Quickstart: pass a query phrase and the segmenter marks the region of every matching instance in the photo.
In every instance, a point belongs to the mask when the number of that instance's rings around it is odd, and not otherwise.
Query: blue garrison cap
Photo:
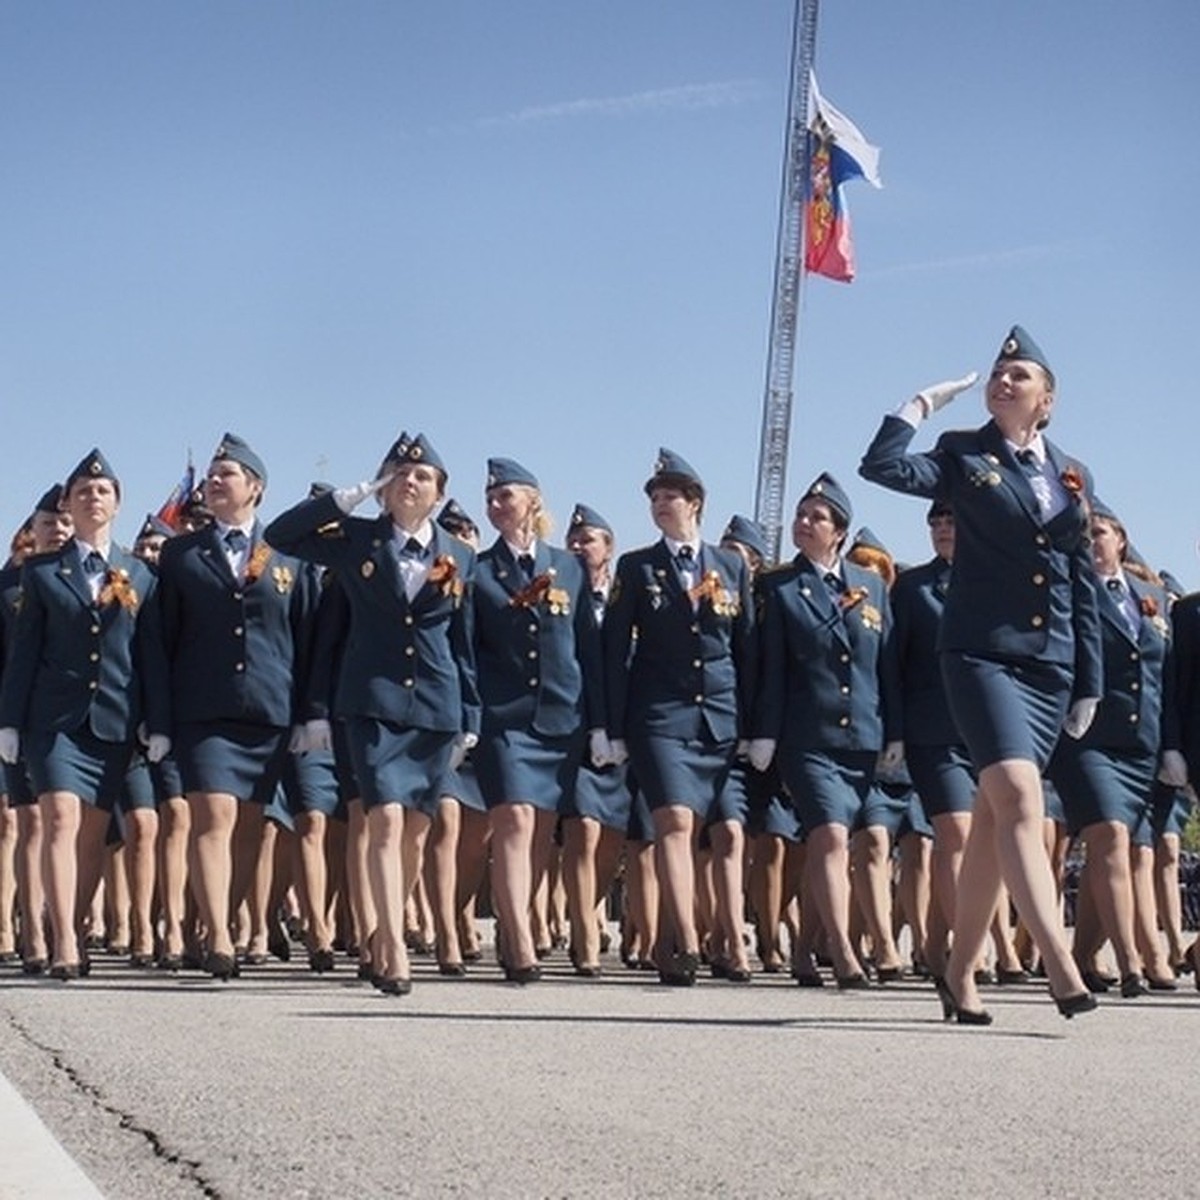
[[[851,540],[851,549],[858,547],[879,551],[890,556],[890,552],[883,544],[879,537],[868,527],[864,525],[854,534]]]
[[[671,486],[688,485],[699,490],[702,497],[705,493],[704,485],[697,471],[681,456],[667,448],[660,448],[651,477],[644,485],[644,490],[648,496],[658,486]]]
[[[848,496],[836,479],[827,472],[822,472],[812,483],[802,496],[801,501],[811,498],[819,498],[840,514],[848,527],[852,519],[852,507]]]
[[[1005,339],[997,356],[997,361],[1012,360],[1022,360],[1036,363],[1048,371],[1052,370],[1044,353],[1033,338],[1019,325],[1014,325]]]
[[[1177,597],[1181,597],[1187,594],[1187,588],[1174,576],[1169,572],[1165,570],[1160,570],[1158,574],[1168,592]]]
[[[80,479],[89,479],[106,478],[113,482],[119,497],[120,487],[118,477],[103,453],[97,448],[93,448],[76,466],[68,476],[64,488],[65,492],[70,490],[74,482]]]
[[[476,523],[455,499],[451,498],[443,506],[436,519],[438,525],[453,535],[458,536],[470,529],[478,529]]]
[[[1092,516],[1120,523],[1120,519],[1116,514],[1101,498],[1097,496],[1092,499],[1090,507]]]
[[[308,499],[316,499],[335,490],[333,484],[323,481],[314,481],[310,483],[308,495]]]
[[[212,455],[214,461],[218,460],[235,462],[254,474],[265,485],[267,481],[267,471],[263,461],[244,439],[230,432],[226,432]]]
[[[431,466],[448,476],[445,464],[432,445],[421,432],[411,438],[406,432],[402,432],[389,450],[383,461],[381,472],[388,467],[394,467],[407,463],[423,463]]]
[[[532,472],[513,459],[497,457],[487,459],[487,473],[485,489],[508,485],[523,485],[539,489],[539,482]]]
[[[63,485],[55,483],[45,492],[38,501],[35,507],[34,512],[55,513],[60,512],[60,507],[64,492]]]
[[[946,499],[938,498],[931,503],[926,516],[927,522],[931,523],[935,519],[942,516],[953,516],[953,509],[950,503]]]
[[[169,525],[154,514],[147,514],[145,519],[137,534],[137,539],[155,536],[162,536],[168,538],[175,536],[175,530]]]
[[[612,535],[613,531],[610,525],[594,508],[582,503],[576,503],[571,515],[569,523],[571,529],[574,530],[586,527],[602,530]]]
[[[769,552],[765,538],[760,526],[749,518],[736,513],[730,520],[721,536],[721,541],[734,541],[746,547],[757,554],[764,560],[769,559]]]

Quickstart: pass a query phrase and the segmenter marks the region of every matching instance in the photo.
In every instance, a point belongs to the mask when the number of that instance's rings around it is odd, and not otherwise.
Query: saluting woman
[[[373,983],[386,994],[407,994],[412,986],[403,922],[406,895],[415,881],[442,777],[478,735],[479,714],[471,636],[474,554],[461,542],[436,527],[431,517],[444,495],[447,474],[443,462],[423,435],[401,435],[389,450],[375,479],[298,504],[271,523],[266,536],[302,559],[333,568],[344,591],[350,614],[332,714],[342,722],[366,817],[368,882],[376,927],[370,946]],[[378,493],[385,512],[376,519],[351,517],[354,507]]]
[[[164,665],[153,600],[155,579],[146,566],[112,542],[112,525],[120,504],[120,483],[100,450],[94,448],[67,477],[63,505],[73,521],[74,537],[59,550],[27,560],[22,569],[20,608],[0,696],[0,760],[15,763],[21,738],[44,827],[43,869],[47,907],[54,938],[52,976],[67,981],[89,971],[82,945],[83,924],[102,872],[104,846],[111,814],[133,756],[136,730],[144,718],[151,737],[148,758],[159,759],[167,750]]]
[[[841,989],[869,986],[850,939],[849,833],[858,825],[875,780],[877,765],[893,769],[902,761],[898,691],[886,584],[880,574],[842,558],[853,510],[847,494],[832,476],[825,472],[813,482],[798,502],[792,533],[799,553],[792,563],[763,577],[761,583],[762,663],[755,738],[750,747],[750,763],[764,769],[778,751],[779,771],[793,799],[806,839],[805,869],[813,900],[826,935],[837,984]],[[802,961],[792,965],[799,981],[809,987],[816,967]],[[887,968],[900,976],[894,947]],[[890,947],[890,929],[877,935]]]
[[[529,914],[535,887],[548,865],[557,817],[574,785],[590,730],[593,759],[607,763],[610,752],[604,731],[602,662],[599,631],[591,611],[591,591],[587,576],[575,555],[546,543],[550,525],[536,477],[515,460],[494,457],[487,462],[487,515],[500,537],[480,555],[476,580],[475,645],[483,724],[473,761],[492,824],[492,890],[500,927],[504,971],[508,980],[527,984],[540,976]]]
[[[977,1025],[992,1019],[980,1006],[973,972],[1004,882],[1039,948],[1057,1006],[1067,1018],[1095,1006],[1066,947],[1053,876],[1042,845],[1043,796],[1041,774],[1062,732],[1080,738],[1092,721],[1102,690],[1102,653],[1089,544],[1091,482],[1087,470],[1044,437],[1055,399],[1055,379],[1041,350],[1019,325],[1005,338],[985,389],[989,421],[977,430],[945,433],[931,452],[910,455],[907,449],[920,423],[974,383],[976,375],[927,388],[885,420],[862,460],[860,474],[893,490],[949,502],[956,522],[955,558],[939,636],[939,651],[950,704],[978,774],[979,788],[961,870],[952,951],[939,989],[946,1018]]]
[[[700,540],[700,524],[706,492],[698,473],[680,456],[663,448],[644,487],[661,540],[620,557],[603,629],[609,731],[615,760],[628,759],[653,816],[656,860],[664,909],[657,945],[660,981],[673,986],[692,986],[700,962],[700,947],[694,909],[696,890],[694,845],[704,824],[714,813],[728,778],[739,739],[747,734],[755,668],[754,615],[748,569],[739,554]],[[741,895],[718,898],[717,918],[728,945],[742,945]]]
[[[163,636],[168,658],[175,756],[190,811],[189,878],[208,940],[203,967],[212,977],[226,981],[238,973],[229,919],[248,894],[254,876],[263,829],[264,809],[279,782],[298,705],[294,661],[309,603],[299,563],[279,552],[266,538],[256,516],[268,478],[264,462],[244,440],[227,432],[209,462],[203,497],[215,520],[202,530],[170,539],[162,548],[159,567]]]

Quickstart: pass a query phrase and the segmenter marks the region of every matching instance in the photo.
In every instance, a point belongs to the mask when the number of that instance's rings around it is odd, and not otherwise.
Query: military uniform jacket
[[[1173,669],[1170,677],[1174,685],[1167,699],[1167,713],[1177,747],[1187,756],[1192,784],[1200,783],[1200,591],[1177,599],[1171,612],[1173,639]],[[1166,748],[1173,748],[1165,737]]]
[[[1177,723],[1164,708],[1164,697],[1174,689],[1171,679],[1172,659],[1166,594],[1162,589],[1127,574],[1126,582],[1139,611],[1138,631],[1134,636],[1122,615],[1118,602],[1102,587],[1097,589],[1101,621],[1105,690],[1093,722],[1078,746],[1157,756],[1162,748],[1178,749]],[[1060,739],[1060,753],[1069,739]]]
[[[860,475],[893,490],[947,501],[954,510],[956,530],[955,559],[940,634],[939,649],[1011,660],[1030,660],[1061,665],[1073,675],[1072,699],[1102,696],[1103,688],[1098,607],[1089,547],[1090,474],[1046,439],[1047,457],[1073,501],[1044,525],[1031,484],[994,421],[976,430],[944,432],[931,453],[906,453],[915,430],[902,418],[887,416],[860,464]]]
[[[302,644],[311,599],[301,564],[267,542],[257,521],[253,527],[244,581],[234,577],[216,526],[168,540],[164,545],[159,567],[163,634],[170,674],[171,713],[174,724],[227,721],[284,728],[299,718],[295,655]]]
[[[151,733],[167,733],[166,672],[155,602],[156,577],[146,565],[114,544],[110,549],[108,569],[98,600],[93,600],[74,538],[58,551],[28,558],[21,569],[19,607],[11,632],[0,697],[0,726],[39,732],[71,732],[85,728],[104,742],[133,742],[138,723],[145,720]]]
[[[785,751],[875,752],[900,736],[900,702],[890,607],[884,582],[877,573],[845,561],[841,565],[845,590],[840,597],[834,595],[824,580],[824,571],[799,554],[791,564],[760,576],[762,653],[756,736],[775,739]]]
[[[943,746],[956,745],[962,742],[948,704],[936,647],[951,574],[951,564],[936,556],[930,562],[902,571],[891,590],[890,597],[895,632],[894,636],[900,683],[903,739],[906,745]]]
[[[527,580],[502,538],[480,554],[476,567],[474,628],[479,692],[483,706],[483,731],[527,727],[544,736],[564,737],[581,728],[604,728],[603,673],[600,632],[591,609],[591,596],[586,573],[574,554],[537,542],[531,582]]]
[[[375,519],[344,516],[330,494],[297,505],[274,520],[266,531],[269,540],[303,559],[334,568],[351,610],[333,707],[336,717],[369,717],[407,727],[446,732],[479,732],[480,712],[472,639],[475,557],[470,548],[435,525],[429,549],[433,562],[429,577],[410,603],[407,598],[393,548],[393,525],[386,513]]]
[[[8,566],[0,570],[0,679],[2,679],[8,650],[12,643],[16,620],[20,606],[20,566]]]
[[[697,562],[698,587],[705,590],[695,606],[684,589],[666,542],[662,541],[619,557],[602,631],[605,665],[605,689],[609,735],[620,740],[637,733],[688,740],[730,741],[748,734],[756,671],[755,621],[748,571],[739,555],[704,542]]]
[[[350,621],[349,600],[336,572],[326,569],[321,574],[315,615],[309,668],[303,688],[302,720],[330,720],[333,714],[334,698]]]

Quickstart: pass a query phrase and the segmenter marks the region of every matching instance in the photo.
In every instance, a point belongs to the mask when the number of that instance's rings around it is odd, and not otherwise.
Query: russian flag
[[[861,178],[878,188],[882,186],[878,171],[879,149],[870,143],[854,123],[820,95],[814,75],[810,75],[808,115],[809,191],[805,207],[805,270],[843,282],[853,281],[855,268],[849,213],[842,191],[843,185],[850,180]]]
[[[195,470],[190,455],[183,475],[156,514],[157,518],[173,529],[178,530],[184,508],[191,497],[195,488]]]

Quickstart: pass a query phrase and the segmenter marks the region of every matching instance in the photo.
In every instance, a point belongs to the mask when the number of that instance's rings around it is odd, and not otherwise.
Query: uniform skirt
[[[840,752],[794,751],[787,754],[781,765],[784,780],[792,796],[799,822],[806,834],[810,834],[820,825],[837,824],[852,829],[859,825],[860,817],[872,790],[875,766],[878,755],[874,752]]]
[[[280,778],[287,753],[287,731],[281,728],[230,721],[214,721],[184,724],[177,729],[173,750],[185,791],[229,794],[240,800],[266,805],[271,801]]]
[[[707,822],[726,785],[733,760],[734,742],[711,742],[650,736],[627,739],[630,761],[651,813],[669,805],[684,806]]]
[[[1012,759],[1031,761],[1044,771],[1056,745],[1069,707],[1071,684],[1069,673],[1059,666],[1028,661],[1007,661],[948,651],[941,655],[941,668],[950,707],[977,772],[1000,761]]]
[[[574,789],[566,798],[562,814],[565,818],[588,818],[596,821],[602,826],[617,830],[624,834],[629,822],[631,799],[626,783],[626,767],[607,766],[599,770],[583,763],[577,773]]]
[[[1173,788],[1156,780],[1151,795],[1153,833],[1156,839],[1169,835],[1181,836],[1191,811],[1191,801],[1187,791]]]
[[[547,737],[524,728],[493,731],[483,734],[473,752],[473,761],[481,792],[489,810],[503,803],[527,803],[542,811],[560,812],[574,789],[584,750],[584,735],[581,731],[565,737]]]
[[[126,774],[119,802],[119,812],[123,815],[129,812],[139,810],[156,810],[157,800],[150,766],[140,754],[135,756]]]
[[[472,759],[474,749],[456,771],[448,768],[438,785],[439,799],[448,797],[454,799],[463,807],[479,813],[486,813],[487,809],[479,784]]]
[[[13,808],[36,806],[36,794],[31,786],[24,757],[23,756],[14,764],[2,764],[3,774],[0,778],[4,780],[9,806]]]
[[[32,732],[26,738],[26,761],[31,784],[36,795],[52,792],[67,792],[77,796],[85,803],[111,813],[119,800],[133,752],[132,744],[102,741],[83,728],[70,732]]]
[[[751,770],[750,809],[746,826],[747,835],[752,837],[765,836],[780,837],[790,841],[800,841],[800,825],[790,799],[785,794],[777,763],[773,762],[764,773]]]
[[[178,765],[173,755],[168,755],[157,763],[149,764],[149,770],[156,800],[160,804],[167,800],[183,797],[184,790]]]
[[[914,787],[906,782],[897,783],[877,781],[870,791],[861,813],[860,827],[884,827],[893,845],[909,834],[925,837],[933,837],[933,831],[925,815]]]
[[[960,745],[940,746],[922,746],[905,743],[906,764],[926,816],[930,820],[941,815],[972,812],[976,783],[973,767],[965,747]]]
[[[630,796],[630,811],[629,820],[626,830],[626,841],[634,843],[654,843],[655,835],[652,815],[645,796],[638,783],[634,772],[627,768],[626,781]]]
[[[1149,803],[1155,775],[1156,759],[1155,755],[1125,754],[1101,748],[1084,746],[1065,737],[1055,754],[1048,772],[1063,801],[1068,830],[1073,837],[1090,825],[1116,821],[1132,831],[1144,815]]]
[[[300,755],[288,754],[283,768],[282,783],[288,810],[293,818],[307,812],[320,813],[327,817],[345,821],[347,815],[345,806],[340,797],[333,753],[326,751],[311,751]]]
[[[455,738],[454,733],[402,727],[390,722],[363,717],[351,717],[345,723],[348,745],[363,804],[367,810],[382,804],[398,803],[406,809],[419,811],[432,818],[436,810],[440,782],[448,769]]]

